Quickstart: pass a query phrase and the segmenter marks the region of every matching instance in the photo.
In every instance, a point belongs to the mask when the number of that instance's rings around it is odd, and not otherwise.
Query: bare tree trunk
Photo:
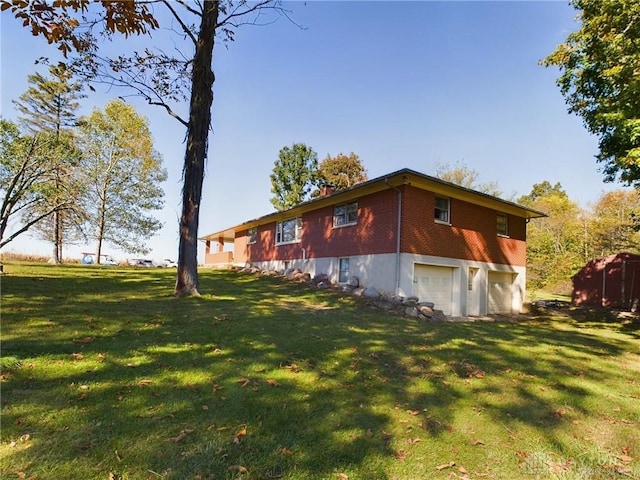
[[[215,78],[212,68],[213,52],[219,9],[219,1],[205,1],[203,5],[203,13],[195,50],[192,80],[189,121],[187,135],[187,144],[183,169],[182,209],[180,221],[180,233],[177,276],[174,294],[179,296],[188,295],[200,295],[197,265],[197,240],[200,208],[205,162],[207,156],[208,140],[211,118],[211,108],[213,101],[213,85]]]

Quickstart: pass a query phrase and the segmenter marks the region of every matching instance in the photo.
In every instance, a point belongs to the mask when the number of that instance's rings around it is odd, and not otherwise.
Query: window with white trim
[[[508,217],[506,214],[498,213],[497,216],[497,234],[503,236],[508,236]]]
[[[249,228],[247,232],[247,244],[251,244],[256,243],[257,239],[257,227],[252,227],[254,228]]]
[[[339,269],[338,282],[341,283],[345,283],[348,281],[349,273],[349,258],[344,257],[346,258],[339,258]]]
[[[334,206],[333,225],[334,227],[338,227],[357,224],[357,220],[358,202],[354,202],[349,203],[345,204]]]
[[[302,228],[302,219],[299,217],[279,222],[276,225],[276,244],[282,244],[299,242],[301,238]]]
[[[434,220],[443,223],[450,224],[450,202],[449,198],[443,197],[435,197],[435,205]]]

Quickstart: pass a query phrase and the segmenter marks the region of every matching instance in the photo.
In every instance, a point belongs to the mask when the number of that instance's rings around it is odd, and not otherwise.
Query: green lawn
[[[9,263],[2,278],[2,413],[0,478],[6,479],[305,479],[515,479],[519,478],[600,479],[640,478],[640,330],[637,324],[606,321],[595,314],[574,319],[563,315],[518,322],[439,323],[391,316],[361,304],[354,299],[273,278],[223,271],[201,271],[202,298],[173,298],[174,271],[162,269],[125,269]]]

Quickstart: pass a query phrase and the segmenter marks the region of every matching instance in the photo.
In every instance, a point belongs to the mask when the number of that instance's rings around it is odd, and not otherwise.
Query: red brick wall
[[[395,192],[384,191],[377,194],[364,197],[358,200],[358,224],[333,228],[333,218],[334,206],[322,208],[302,215],[302,238],[301,242],[291,244],[275,245],[275,222],[258,227],[257,243],[246,245],[246,230],[236,234],[235,258],[244,258],[243,262],[255,262],[267,260],[285,260],[302,258],[304,249],[307,258],[334,257],[396,252],[395,236],[397,227],[396,220],[397,205]]]
[[[509,215],[508,220],[509,237],[498,236],[496,232],[497,214],[495,210],[450,198],[450,226],[434,222],[435,194],[407,185],[403,198],[403,214],[402,251],[419,254],[425,254],[462,259],[483,261],[524,266],[526,259],[526,219]]]
[[[451,226],[434,223],[435,194],[410,186],[403,186],[403,206],[401,244],[402,252],[517,265],[525,265],[525,240],[526,224],[523,218],[509,216],[509,237],[499,237],[496,232],[496,211],[455,199],[450,200]],[[302,242],[275,246],[275,222],[258,227],[257,243],[246,245],[246,231],[236,233],[235,261],[250,263],[267,260],[286,260],[302,258],[304,249],[307,258],[332,257],[388,253],[396,253],[396,222],[398,194],[394,189],[388,189],[358,199],[358,225],[333,228],[333,206],[327,207],[303,214]]]

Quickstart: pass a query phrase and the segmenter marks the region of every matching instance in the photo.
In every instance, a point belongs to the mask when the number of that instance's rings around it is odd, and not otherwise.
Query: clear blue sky
[[[622,187],[603,183],[594,156],[597,152],[597,139],[586,133],[580,118],[568,114],[555,80],[559,72],[537,64],[578,27],[576,13],[565,1],[511,2],[373,2],[309,1],[284,4],[302,29],[283,18],[268,26],[244,26],[237,31],[236,41],[226,47],[219,43],[213,55],[216,80],[214,87],[213,126],[200,220],[201,236],[271,212],[269,175],[281,147],[297,142],[307,143],[320,157],[353,151],[361,157],[370,179],[405,167],[434,175],[436,164],[462,162],[479,173],[481,182],[496,181],[506,196],[528,194],[534,184],[544,181],[560,182],[572,200],[586,206],[605,191]],[[150,121],[157,151],[161,152],[170,177],[165,186],[167,207],[157,215],[166,225],[160,234],[149,241],[153,258],[176,257],[184,129],[163,110],[132,102]],[[6,12],[1,15],[1,82],[2,116],[13,120],[16,114],[11,102],[27,89],[27,75],[46,69],[33,63],[41,55],[55,55],[55,49],[40,38],[35,38]],[[25,235],[6,250],[48,254],[52,248]],[[84,114],[124,91],[100,91],[83,100]],[[90,246],[67,247],[66,256],[95,248]],[[105,251],[123,259],[128,255],[108,246]],[[163,42],[169,34],[156,32],[154,42]]]

